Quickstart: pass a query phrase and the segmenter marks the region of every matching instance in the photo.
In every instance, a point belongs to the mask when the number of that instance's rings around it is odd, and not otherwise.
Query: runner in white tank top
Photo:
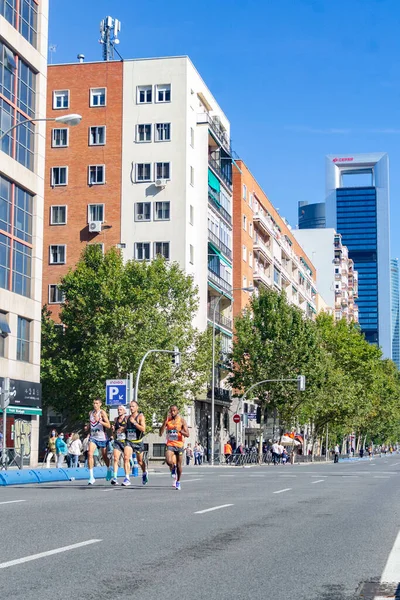
[[[107,449],[108,439],[106,429],[110,429],[110,423],[107,415],[105,411],[101,409],[101,400],[98,398],[93,401],[93,411],[89,412],[90,434],[88,452],[89,479],[88,484],[92,485],[96,482],[93,474],[94,460],[93,455],[97,447],[99,449],[107,466],[107,480],[110,480],[112,475],[111,471],[110,462],[107,453]]]

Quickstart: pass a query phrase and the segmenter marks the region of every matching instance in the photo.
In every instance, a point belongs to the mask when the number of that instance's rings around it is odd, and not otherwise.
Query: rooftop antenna
[[[53,53],[55,53],[57,49],[57,45],[55,44],[50,44],[49,46],[50,64],[54,63],[53,62]]]
[[[110,16],[106,16],[100,23],[100,32],[101,36],[99,42],[99,43],[103,45],[103,60],[106,61],[114,60],[114,49],[117,53],[119,57],[120,56],[118,52],[115,48],[115,45],[118,45],[120,41],[118,38],[118,35],[121,29],[121,24],[119,20],[115,19]]]

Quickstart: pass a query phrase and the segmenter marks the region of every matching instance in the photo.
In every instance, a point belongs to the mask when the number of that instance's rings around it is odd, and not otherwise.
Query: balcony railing
[[[227,292],[231,295],[232,291],[232,285],[228,282],[223,279],[213,271],[209,268],[208,269],[208,278],[219,287]]]
[[[259,235],[256,235],[254,242],[254,248],[253,246],[254,251],[259,251],[263,253],[266,257],[270,262],[272,257],[271,246],[267,244],[261,239]]]
[[[226,221],[231,225],[232,223],[232,217],[226,209],[221,205],[220,201],[220,197],[219,193],[214,190],[209,185],[208,187],[208,198],[211,203]]]
[[[256,268],[253,272],[253,279],[255,280],[259,280],[265,285],[269,287],[273,286],[272,285],[272,281],[270,275],[266,272],[260,269]]]
[[[227,175],[221,168],[221,166],[219,162],[210,156],[209,157],[209,164],[212,168],[230,189],[232,189],[232,178]]]
[[[212,131],[217,137],[222,147],[231,155],[231,146],[229,138],[228,133],[220,124],[217,120],[207,113],[201,113],[197,115],[197,124],[203,124],[208,123],[209,127]]]
[[[232,260],[232,251],[214,234],[209,228],[208,230],[208,237],[211,242],[220,249],[223,254],[230,260]]]
[[[225,388],[215,387],[214,390],[214,398],[221,401],[230,403],[232,398],[232,394],[231,390],[223,389]],[[207,392],[207,398],[211,398],[212,392],[211,388],[209,388]]]
[[[226,317],[222,314],[220,312],[216,312],[215,317],[215,322],[220,325],[227,329],[232,330],[232,320]],[[209,308],[208,313],[208,318],[212,323],[214,317],[213,310]]]

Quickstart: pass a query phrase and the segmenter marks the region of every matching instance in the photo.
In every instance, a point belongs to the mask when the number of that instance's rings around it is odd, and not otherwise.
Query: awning
[[[1,334],[4,338],[5,337],[11,333],[11,329],[10,328],[6,318],[6,314],[0,313],[0,336]]]
[[[209,244],[213,250],[218,256],[223,263],[229,267],[232,268],[232,264],[228,259],[224,257],[220,250],[211,242],[209,240]]]
[[[220,187],[220,182],[213,172],[209,169],[208,170],[208,183],[210,187],[214,190],[219,193],[220,191],[221,185]]]
[[[24,407],[8,406],[7,409],[7,414],[14,414],[18,415],[20,414],[33,415],[37,415],[41,416],[42,414],[42,409],[38,408],[30,407]],[[2,412],[1,409],[0,412]]]

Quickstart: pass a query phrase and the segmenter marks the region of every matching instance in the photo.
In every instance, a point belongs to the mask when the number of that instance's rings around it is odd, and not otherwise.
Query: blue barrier
[[[4,486],[8,485],[12,485],[29,484],[39,483],[39,479],[36,470],[9,470],[7,471],[0,471],[0,485]]]
[[[42,469],[16,470],[0,471],[0,486],[24,484],[31,484],[78,480],[87,480],[89,477],[89,470],[86,468],[62,468],[46,469]],[[106,479],[107,467],[95,467],[93,472],[96,479]],[[119,467],[118,474],[119,478],[124,475],[124,470]]]

